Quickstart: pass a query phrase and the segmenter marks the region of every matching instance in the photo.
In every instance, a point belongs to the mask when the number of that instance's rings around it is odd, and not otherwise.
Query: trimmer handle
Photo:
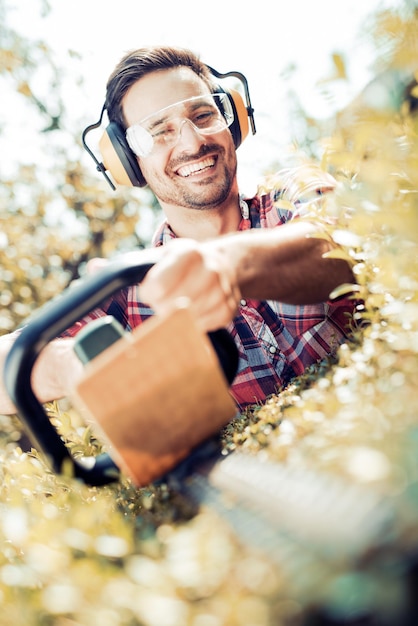
[[[62,473],[63,469],[70,462],[73,468],[74,475],[88,484],[98,486],[117,480],[120,471],[108,454],[102,454],[93,459],[75,459],[72,455],[51,423],[43,407],[34,394],[31,383],[31,374],[37,358],[46,345],[120,289],[141,282],[149,270],[158,260],[156,250],[150,249],[123,255],[116,261],[109,264],[98,272],[81,280],[68,288],[57,298],[40,309],[30,320],[18,336],[6,360],[4,375],[5,386],[25,427],[48,459],[55,472]],[[209,335],[229,384],[234,380],[238,364],[238,355],[236,346],[232,338],[224,328]]]

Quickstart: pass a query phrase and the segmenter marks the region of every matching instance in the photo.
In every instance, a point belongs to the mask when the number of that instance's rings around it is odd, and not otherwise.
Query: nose
[[[178,136],[176,144],[177,145],[181,142],[182,145],[186,147],[192,147],[193,149],[197,146],[200,146],[204,141],[203,137],[198,128],[188,119],[183,119],[180,125],[178,132]]]

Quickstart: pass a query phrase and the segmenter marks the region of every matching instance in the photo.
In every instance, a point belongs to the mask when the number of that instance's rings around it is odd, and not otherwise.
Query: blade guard
[[[7,357],[4,374],[5,386],[25,427],[38,447],[44,454],[55,472],[62,473],[70,467],[74,476],[91,485],[103,485],[118,479],[119,468],[108,454],[102,454],[92,459],[74,458],[47,416],[43,406],[36,397],[31,385],[31,374],[38,356],[46,345],[120,289],[140,282],[157,260],[157,254],[153,249],[124,255],[95,274],[79,281],[56,299],[40,309],[21,331]],[[163,355],[158,362],[154,361],[154,369],[163,378],[167,369],[171,370],[171,389],[177,387],[176,370],[181,373],[177,366],[183,353],[183,360],[187,361],[187,354],[183,341],[187,342],[187,352],[199,333],[191,322],[187,311],[180,309],[173,314],[173,320],[152,318],[140,326],[134,334],[135,368],[141,363],[140,354],[146,354],[139,345],[143,341],[152,343],[168,323],[167,334],[173,336],[177,331],[178,346],[171,353],[171,363],[167,367],[163,364],[169,354],[160,343],[159,354]],[[201,354],[206,354],[213,373],[212,349],[222,366],[224,378],[220,370],[215,375],[217,390],[220,375],[222,385],[227,388],[227,382],[231,383],[237,370],[238,354],[234,341],[225,328],[209,334],[210,342],[202,332],[197,346],[206,346]],[[161,438],[168,437],[167,441],[180,443],[184,435],[184,443],[181,449],[174,452],[163,451],[154,440],[150,455],[162,453],[160,468],[157,473],[163,473],[170,464],[162,459],[170,456],[173,463],[184,457],[195,440],[189,433],[196,421],[190,414],[187,428],[183,424],[182,435],[174,435],[168,412]],[[88,382],[80,381],[75,396],[96,421],[96,408],[86,406],[98,390],[99,397],[106,387],[99,380],[104,361],[108,359],[106,350],[90,363],[86,373]],[[115,371],[111,366],[105,370],[107,377],[112,370],[116,401],[112,419],[107,413],[105,423],[100,427],[103,431],[110,426],[117,429],[120,424],[124,414],[118,401],[125,401],[123,396],[127,389],[121,379],[116,380]],[[228,407],[224,406],[221,420],[224,424],[235,415],[235,406],[228,394]],[[190,360],[191,368],[182,363],[184,380],[182,402],[186,402],[187,377],[191,376],[194,363]],[[168,390],[163,399],[154,396],[156,408],[161,399],[161,408],[170,411],[170,400]],[[122,461],[123,466],[139,485],[142,479],[134,473],[132,461]],[[141,410],[141,391],[136,401],[131,401],[129,420],[133,417],[133,408]],[[116,351],[120,363],[130,357],[119,355],[118,341],[108,351]],[[199,394],[203,389],[204,372],[200,369]],[[199,406],[205,407],[208,400],[206,389]],[[124,437],[132,435],[132,424],[130,420],[128,430],[124,429]],[[138,415],[136,421],[139,441],[141,435]],[[137,379],[129,390],[131,392],[138,388]],[[150,369],[143,358],[142,370]],[[142,459],[148,454],[141,448]],[[164,389],[164,382],[161,378],[160,389]],[[202,422],[209,417],[206,410]],[[119,461],[124,455],[116,452]],[[147,398],[147,408],[152,404]],[[127,339],[130,349],[133,343]],[[222,392],[223,403],[227,399]],[[213,410],[217,410],[216,405],[211,404]],[[148,348],[148,355],[154,351]],[[155,468],[150,475],[154,476]]]

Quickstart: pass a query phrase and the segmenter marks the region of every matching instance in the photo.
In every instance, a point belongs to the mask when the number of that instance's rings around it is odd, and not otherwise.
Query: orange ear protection
[[[86,136],[92,130],[101,126],[105,109],[104,105],[98,122],[90,125],[83,131],[82,137],[83,145],[96,164],[97,170],[101,172],[111,187],[115,189],[112,178],[119,185],[143,187],[147,184],[142,174],[136,156],[130,148],[125,137],[125,130],[115,122],[110,122],[106,128],[99,142],[99,149],[103,161],[99,161],[86,142]],[[251,125],[252,135],[256,132],[253,109],[251,103],[247,80],[243,74],[234,71],[224,74],[218,72],[209,66],[207,66],[212,75],[217,78],[224,79],[230,77],[236,77],[243,85],[246,103],[238,91],[224,88],[219,85],[214,85],[214,92],[224,92],[228,97],[234,113],[234,120],[229,129],[232,135],[235,147],[238,148],[249,133],[249,126]],[[111,174],[112,180],[108,175],[107,171]]]

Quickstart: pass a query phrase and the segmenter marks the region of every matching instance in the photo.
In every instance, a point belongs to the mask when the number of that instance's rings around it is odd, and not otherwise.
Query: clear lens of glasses
[[[146,157],[160,149],[173,146],[177,143],[184,124],[188,123],[200,134],[214,134],[222,131],[229,127],[234,120],[234,116],[232,106],[228,96],[224,93],[196,96],[176,103],[160,110],[128,128],[126,132],[126,138],[129,146],[138,157]]]

